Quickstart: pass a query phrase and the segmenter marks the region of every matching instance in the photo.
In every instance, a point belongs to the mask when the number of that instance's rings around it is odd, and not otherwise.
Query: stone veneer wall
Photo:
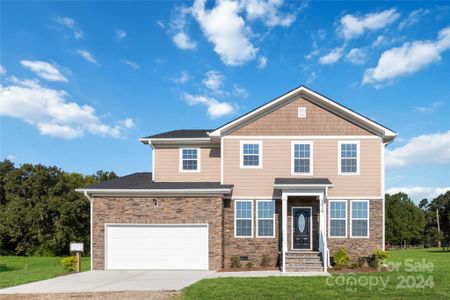
[[[234,238],[234,215],[235,199],[232,200],[224,200],[226,204],[223,211],[224,215],[224,267],[230,267],[230,260],[232,256],[247,256],[249,261],[253,263],[254,267],[260,267],[262,255],[268,255],[270,259],[270,265],[274,267],[278,265],[280,246],[280,241],[281,227],[280,229],[281,204],[280,200],[276,200],[275,211],[275,238],[265,237],[256,237],[256,200],[253,200],[253,238]],[[246,261],[241,263],[245,265]]]
[[[95,197],[93,204],[93,270],[104,270],[104,223],[166,224],[182,224],[209,223],[209,270],[219,270],[222,266],[222,216],[223,202],[222,198],[172,198],[154,197],[150,198],[110,197]],[[153,201],[154,198],[158,199],[158,206],[154,208]]]
[[[350,238],[350,231],[351,213],[350,200],[347,200],[347,238],[332,238],[328,237],[328,246],[331,257],[340,248],[345,248],[350,255],[351,259],[355,260],[360,257],[370,257],[375,249],[382,249],[383,243],[383,200],[379,199],[380,200],[369,200],[369,238]]]

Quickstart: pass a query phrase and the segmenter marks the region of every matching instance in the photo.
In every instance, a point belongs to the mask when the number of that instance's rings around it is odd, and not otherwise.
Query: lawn
[[[381,272],[360,274],[336,275],[329,277],[278,277],[256,278],[232,278],[206,279],[198,282],[184,289],[183,293],[184,299],[292,299],[360,299],[364,298],[381,299],[450,299],[450,252],[442,252],[438,249],[416,249],[412,250],[403,250],[391,251],[389,261],[393,264],[397,263],[398,271],[382,273]]]
[[[0,256],[0,288],[4,288],[35,281],[53,278],[67,273],[63,268],[61,264],[61,257],[31,257],[9,256]],[[82,271],[86,271],[90,269],[90,261],[89,257],[82,257]]]

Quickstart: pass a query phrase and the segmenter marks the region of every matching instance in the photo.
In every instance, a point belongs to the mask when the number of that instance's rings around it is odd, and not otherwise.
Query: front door
[[[293,225],[292,240],[292,248],[295,250],[312,250],[311,239],[311,215],[312,207],[293,207],[292,210]]]

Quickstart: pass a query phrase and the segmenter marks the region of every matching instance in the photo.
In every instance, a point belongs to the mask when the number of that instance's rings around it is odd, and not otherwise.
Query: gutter
[[[159,195],[185,195],[183,196],[192,195],[218,195],[228,194],[232,192],[232,188],[217,188],[215,189],[76,189],[75,192],[83,192],[86,197],[87,193],[102,195],[132,195],[136,196]]]

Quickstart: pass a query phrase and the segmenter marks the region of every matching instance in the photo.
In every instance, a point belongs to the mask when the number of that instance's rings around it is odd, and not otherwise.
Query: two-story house
[[[326,271],[333,253],[339,248],[345,248],[354,259],[371,255],[374,249],[384,249],[384,149],[396,136],[395,132],[356,112],[304,86],[301,86],[216,129],[200,130],[176,130],[141,138],[141,142],[150,146],[153,152],[152,172],[133,174],[80,189],[91,201],[91,253],[93,269],[206,269],[215,270],[230,266],[231,258],[238,257],[244,265],[247,260],[258,266],[263,259],[272,266],[277,266],[283,271]]]

